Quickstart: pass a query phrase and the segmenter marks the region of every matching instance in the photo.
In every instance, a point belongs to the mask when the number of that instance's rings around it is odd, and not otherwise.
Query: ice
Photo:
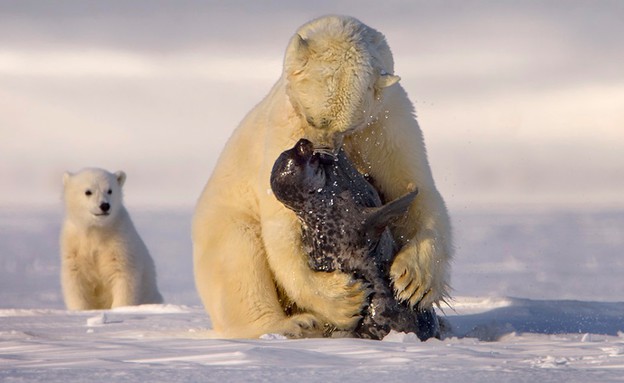
[[[419,338],[413,333],[405,333],[399,332],[392,330],[390,333],[383,338],[383,341],[389,342],[393,342],[412,343],[420,342]]]
[[[97,326],[102,325],[108,323],[108,318],[105,313],[101,313],[96,316],[88,318],[85,324],[89,327]]]
[[[260,339],[269,340],[284,340],[288,338],[281,334],[264,334],[260,336]]]
[[[415,335],[392,332],[381,341],[339,338],[290,340],[278,334],[266,334],[255,340],[218,339],[195,291],[189,234],[192,209],[135,211],[133,217],[155,260],[165,303],[94,311],[65,311],[60,292],[58,242],[61,218],[59,211],[48,210],[0,211],[0,381],[129,381],[238,381],[305,382],[327,381],[358,382],[433,380],[439,381],[488,382],[526,380],[555,381],[618,381],[624,371],[624,307],[621,284],[623,234],[607,228],[624,226],[624,211],[575,212],[453,212],[458,250],[453,269],[454,298],[440,311],[450,328],[442,340],[432,339],[421,343]]]

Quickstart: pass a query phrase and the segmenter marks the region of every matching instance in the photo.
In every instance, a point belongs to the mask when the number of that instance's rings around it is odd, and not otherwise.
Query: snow
[[[211,323],[195,292],[193,283],[190,234],[191,209],[137,211],[129,207],[136,224],[155,259],[165,304],[79,312],[64,310],[59,283],[58,238],[61,218],[60,211],[28,209],[0,209],[0,382],[116,381],[133,382],[157,381],[180,382],[244,381],[297,382],[339,381],[344,382],[409,382],[425,380],[475,382],[537,381],[544,382],[607,382],[624,380],[624,307],[623,290],[624,211],[537,210],[509,211],[452,211],[458,249],[453,271],[454,300],[440,311],[452,329],[445,339],[420,342],[413,334],[391,333],[382,341],[351,339],[312,339],[290,340],[276,334],[267,334],[258,339],[233,340],[219,339],[211,330]]]

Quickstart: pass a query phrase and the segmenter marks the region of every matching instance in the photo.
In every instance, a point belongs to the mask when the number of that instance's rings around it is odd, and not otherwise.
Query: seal
[[[415,199],[418,191],[414,190],[391,202],[383,204],[377,190],[352,164],[342,149],[335,154],[315,149],[314,144],[306,139],[300,139],[294,147],[281,153],[272,168],[270,183],[275,197],[288,208],[293,211],[302,222],[302,235],[304,250],[307,254],[310,267],[315,270],[330,272],[338,269],[366,282],[370,287],[369,302],[362,319],[351,334],[356,337],[368,339],[381,339],[392,330],[409,333],[413,331],[422,341],[440,335],[438,318],[433,309],[411,309],[407,302],[398,302],[392,291],[389,270],[393,257],[400,250],[393,238],[388,225],[405,214],[409,206]]]

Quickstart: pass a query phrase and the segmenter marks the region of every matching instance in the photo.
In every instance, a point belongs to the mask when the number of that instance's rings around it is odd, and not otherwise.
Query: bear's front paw
[[[321,279],[319,286],[321,289],[316,292],[316,302],[311,306],[314,311],[318,313],[323,317],[332,325],[341,330],[350,330],[356,327],[368,302],[367,298],[371,291],[370,287],[360,281],[355,281],[348,275],[338,271],[330,273],[320,272],[315,274]]]
[[[433,270],[427,267],[428,263],[423,261],[417,252],[416,246],[406,246],[397,255],[391,266],[390,274],[394,287],[396,296],[398,300],[408,302],[411,307],[418,305],[422,308],[428,308],[438,301],[442,298],[442,294],[436,290],[432,285],[433,277],[432,279]]]

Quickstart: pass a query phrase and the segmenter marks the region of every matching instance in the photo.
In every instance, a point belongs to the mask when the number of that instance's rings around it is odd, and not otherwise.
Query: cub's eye
[[[92,191],[90,190],[86,190],[85,193],[86,196],[90,196],[92,195]]]
[[[107,194],[110,195],[112,194],[112,189],[108,189]]]

